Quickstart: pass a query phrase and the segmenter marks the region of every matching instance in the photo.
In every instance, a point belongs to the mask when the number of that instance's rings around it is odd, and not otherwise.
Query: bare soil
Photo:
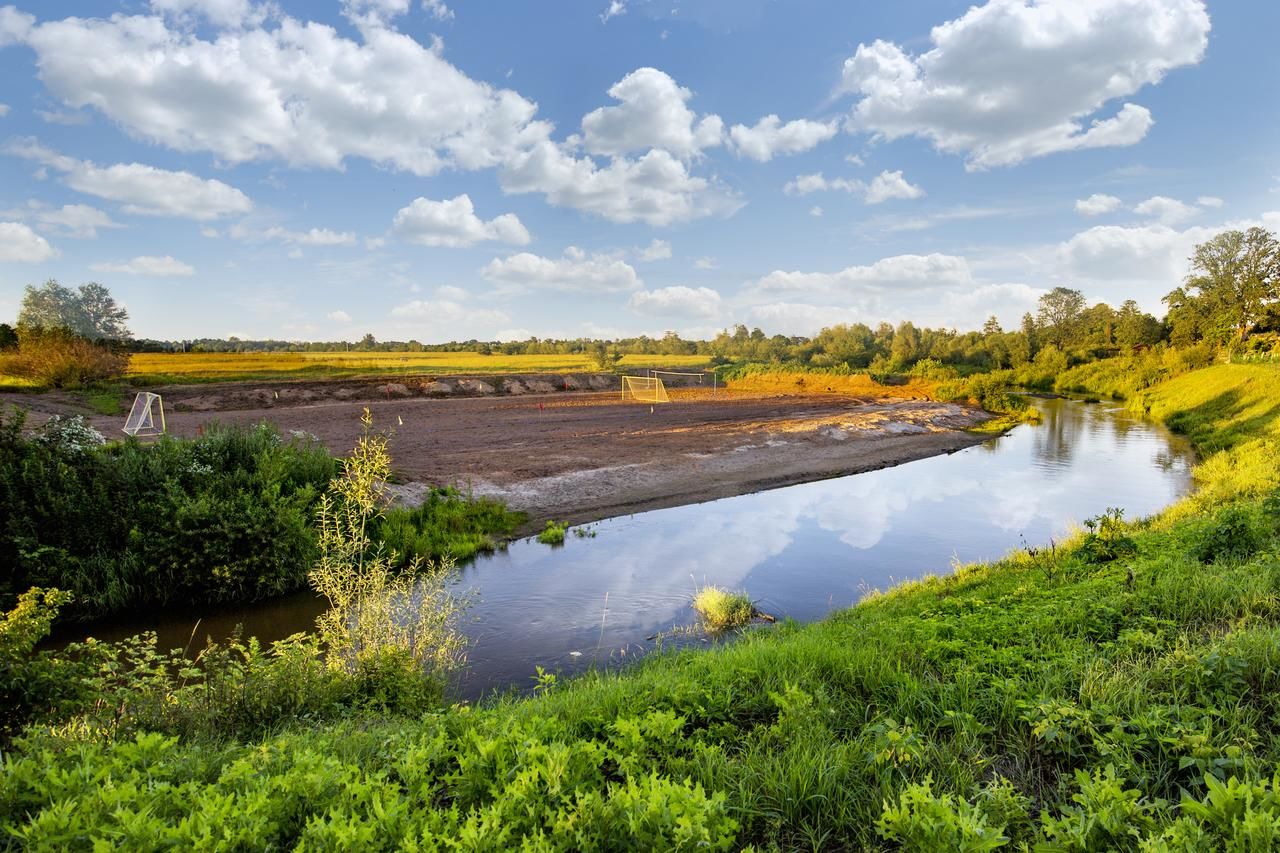
[[[562,376],[554,393],[536,393],[542,380],[525,377],[515,395],[505,385],[488,391],[454,377],[448,397],[433,397],[427,384],[402,390],[371,382],[262,383],[190,386],[163,389],[169,432],[191,437],[211,423],[246,424],[269,421],[286,433],[312,434],[337,455],[348,452],[359,435],[362,408],[370,407],[377,427],[392,432],[390,447],[401,484],[393,487],[398,500],[411,504],[431,485],[455,484],[480,495],[492,495],[529,514],[531,530],[549,517],[579,523],[655,508],[698,502],[792,484],[872,470],[961,449],[984,439],[965,430],[989,417],[979,409],[924,400],[873,399],[831,394],[789,395],[711,391],[705,388],[672,389],[670,404],[621,403],[617,392],[565,391]],[[1,395],[32,410],[32,424],[51,414],[73,413],[78,407],[73,395]],[[107,435],[119,435],[124,416],[92,416],[93,424]],[[591,388],[588,377],[573,385]]]

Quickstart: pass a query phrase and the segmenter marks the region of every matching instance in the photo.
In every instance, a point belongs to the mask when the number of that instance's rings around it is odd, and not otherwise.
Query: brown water
[[[550,548],[528,538],[461,568],[454,586],[474,596],[464,629],[469,639],[468,664],[455,690],[463,699],[497,690],[529,688],[536,666],[565,674],[625,662],[654,648],[653,635],[697,622],[689,603],[695,587],[708,583],[747,591],[761,609],[777,617],[811,621],[857,602],[867,591],[926,574],[947,572],[952,563],[994,559],[1017,547],[1045,543],[1109,507],[1121,507],[1130,519],[1154,513],[1190,489],[1192,454],[1184,440],[1109,405],[1049,399],[1036,404],[1046,415],[1042,424],[1024,426],[972,448],[879,471],[608,520],[588,527],[595,536],[568,536],[564,547]],[[201,647],[205,636],[225,637],[237,626],[267,642],[311,628],[324,603],[308,592],[260,604],[197,613],[159,613],[78,626],[77,633],[112,640],[145,630],[157,630],[164,647]],[[678,632],[679,643],[704,642],[696,633]]]

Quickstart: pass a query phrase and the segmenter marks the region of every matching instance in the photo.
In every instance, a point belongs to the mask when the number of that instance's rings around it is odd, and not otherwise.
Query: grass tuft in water
[[[557,522],[553,520],[548,520],[544,529],[538,534],[537,538],[540,543],[554,546],[563,544],[568,527],[568,522]]]
[[[720,631],[747,625],[756,616],[756,609],[746,593],[731,591],[715,586],[705,586],[696,592],[693,599],[693,607],[701,616],[707,628],[714,631]]]

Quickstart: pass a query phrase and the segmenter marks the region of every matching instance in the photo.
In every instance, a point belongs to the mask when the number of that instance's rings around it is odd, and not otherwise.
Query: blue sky
[[[596,0],[548,4],[446,0],[355,0],[307,3],[248,0],[128,0],[117,4],[44,1],[0,9],[0,319],[13,318],[27,283],[102,281],[128,307],[138,336],[172,339],[232,335],[297,339],[383,338],[437,340],[683,333],[703,337],[737,321],[773,332],[808,335],[836,322],[900,320],[971,329],[992,313],[1011,326],[1045,289],[1066,284],[1114,305],[1131,296],[1152,312],[1183,274],[1191,247],[1224,227],[1280,226],[1280,59],[1270,41],[1280,28],[1280,3],[1183,0],[993,0],[985,5],[794,0]]]

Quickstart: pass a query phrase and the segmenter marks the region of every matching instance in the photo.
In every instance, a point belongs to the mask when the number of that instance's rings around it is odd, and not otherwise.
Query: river
[[[808,622],[858,602],[868,591],[931,573],[946,573],[953,564],[994,559],[1019,546],[1047,544],[1108,507],[1120,507],[1130,519],[1156,512],[1190,490],[1193,456],[1187,443],[1158,425],[1137,419],[1113,405],[1037,399],[1045,419],[968,449],[872,472],[611,519],[570,532],[563,547],[552,548],[527,538],[461,568],[454,587],[472,599],[463,628],[469,639],[468,663],[455,688],[460,698],[476,698],[496,690],[530,688],[536,665],[561,674],[625,662],[654,648],[656,634],[682,646],[710,641],[689,628],[697,622],[689,603],[696,587],[712,584],[746,591],[764,613]],[[112,640],[144,630],[157,630],[163,647],[186,647],[191,637],[226,637],[237,624],[266,642],[311,628],[324,603],[308,592],[272,601],[211,612],[136,616],[82,626],[75,632]]]

